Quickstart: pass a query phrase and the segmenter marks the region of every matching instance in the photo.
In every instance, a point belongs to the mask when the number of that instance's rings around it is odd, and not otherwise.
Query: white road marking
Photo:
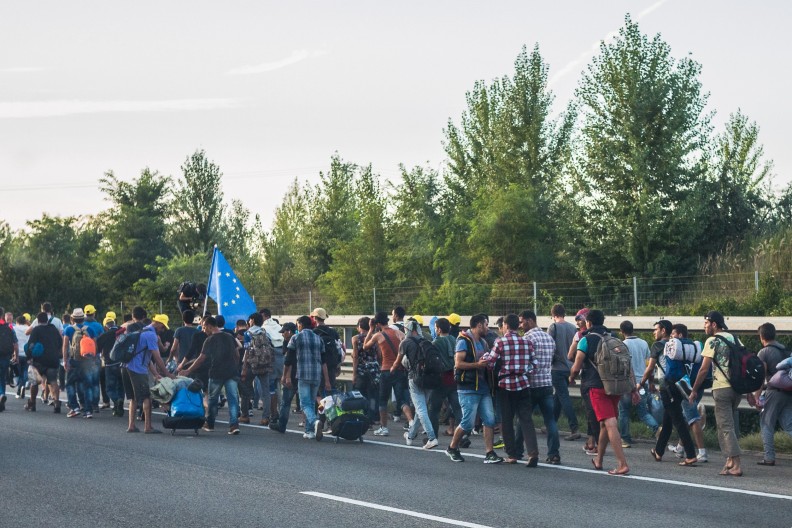
[[[354,499],[317,492],[303,491],[302,494],[355,505],[404,515],[438,522],[450,525],[471,528],[492,528],[485,525],[436,516],[408,510],[386,506]]]

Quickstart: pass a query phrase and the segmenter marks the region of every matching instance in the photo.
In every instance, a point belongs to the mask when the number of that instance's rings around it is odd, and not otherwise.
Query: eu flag
[[[220,250],[216,246],[214,249],[207,291],[207,295],[217,303],[219,315],[225,316],[225,329],[234,330],[237,320],[242,319],[246,321],[251,314],[257,311],[256,305],[238,278]]]

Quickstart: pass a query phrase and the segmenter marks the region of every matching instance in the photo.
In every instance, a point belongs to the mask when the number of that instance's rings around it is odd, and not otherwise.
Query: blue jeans
[[[28,380],[28,362],[27,357],[19,357],[17,366],[19,370],[19,374],[17,380],[17,388],[20,389],[25,386]]]
[[[412,439],[418,437],[419,425],[419,421],[426,431],[429,440],[436,440],[436,434],[429,419],[427,401],[430,396],[431,391],[420,388],[415,384],[413,380],[409,380],[409,388],[412,401],[415,407],[415,417],[408,431],[408,437]]]
[[[542,414],[547,432],[547,457],[559,456],[560,442],[558,428],[554,411],[554,398],[552,385],[545,387],[530,388],[532,404],[534,407],[538,406]]]
[[[121,373],[120,363],[116,364],[112,364],[105,367],[105,382],[107,394],[114,403],[123,402],[124,398],[124,391]]]
[[[312,432],[317,418],[315,403],[315,398],[318,392],[321,380],[311,381],[298,380],[298,390],[302,409],[305,415],[305,433]]]
[[[10,363],[10,359],[0,359],[0,396],[4,396],[6,388],[7,382],[7,376],[9,369]]]
[[[569,371],[551,371],[552,379],[552,383],[554,390],[554,414],[555,420],[557,423],[562,410],[567,419],[571,432],[577,432],[579,427],[577,417],[574,411],[568,389],[569,383],[568,379],[569,375]]]
[[[295,387],[289,388],[283,385],[282,390],[282,394],[280,402],[279,411],[278,425],[280,432],[284,433],[286,430],[290,414],[290,410],[291,402],[296,392]]]
[[[465,433],[471,433],[478,413],[481,417],[482,424],[487,427],[494,427],[495,423],[495,416],[492,398],[489,392],[484,393],[478,392],[458,392],[458,396],[462,412],[462,417],[459,426]]]
[[[93,359],[79,360],[69,359],[69,370],[66,374],[66,388],[69,408],[73,410],[80,410],[80,405],[78,402],[78,395],[83,404],[82,412],[93,412],[94,395],[95,387],[98,387],[99,370],[96,363]]]
[[[229,412],[229,426],[238,426],[239,414],[239,403],[238,384],[235,378],[223,380],[209,378],[209,393],[208,398],[209,402],[208,409],[207,424],[210,428],[214,428],[218,407],[218,398],[222,389],[225,388]]]
[[[630,411],[632,407],[632,393],[625,393],[622,397],[619,403],[619,415],[618,419],[620,432],[623,442],[632,443],[630,428]],[[636,406],[636,411],[640,420],[650,428],[654,434],[657,430],[659,426],[657,422],[648,409],[648,403],[649,393],[647,390]]]

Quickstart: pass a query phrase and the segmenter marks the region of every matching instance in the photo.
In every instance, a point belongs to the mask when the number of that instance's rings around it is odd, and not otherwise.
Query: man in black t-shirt
[[[49,314],[42,312],[37,315],[37,324],[31,332],[28,344],[28,355],[30,363],[38,375],[35,380],[31,379],[30,398],[24,408],[29,411],[36,411],[36,399],[39,384],[46,384],[49,388],[50,394],[55,400],[54,413],[60,413],[61,405],[59,398],[58,371],[60,364],[61,334],[55,325],[51,323]],[[33,351],[38,343],[44,348],[42,354],[38,356],[33,356]]]
[[[185,282],[181,283],[177,291],[178,294],[177,305],[181,314],[188,309],[200,310],[206,297],[206,284],[197,284],[186,280]]]
[[[222,389],[225,388],[229,411],[229,435],[239,435],[239,399],[238,390],[239,368],[239,352],[240,344],[232,335],[222,331],[218,326],[217,319],[211,316],[206,316],[202,322],[203,331],[207,336],[200,354],[193,364],[181,374],[189,377],[194,370],[198,368],[205,362],[209,362],[208,405],[207,422],[203,429],[208,432],[213,432],[218,406],[218,397]]]

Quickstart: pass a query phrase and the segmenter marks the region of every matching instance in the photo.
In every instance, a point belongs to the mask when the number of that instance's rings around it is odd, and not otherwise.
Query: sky
[[[702,64],[701,80],[717,132],[731,113],[739,109],[760,126],[766,156],[773,159],[776,186],[792,181],[792,149],[785,148],[792,108],[787,102],[790,74],[787,57],[792,46],[792,2],[646,0],[529,2],[403,1],[389,3],[353,0],[329,2],[273,1],[202,2],[8,1],[0,3],[0,208],[0,218],[17,230],[42,215],[91,215],[109,207],[97,184],[107,170],[130,182],[146,167],[177,178],[184,160],[198,148],[222,168],[225,199],[240,199],[268,227],[285,191],[294,179],[316,183],[335,152],[347,161],[372,167],[383,179],[399,185],[399,165],[444,167],[443,131],[450,118],[457,123],[465,107],[465,95],[478,79],[488,81],[511,73],[521,47],[538,45],[547,64],[558,112],[572,99],[579,78],[603,39],[611,39],[629,13],[646,35],[662,34],[677,59],[688,55]]]

